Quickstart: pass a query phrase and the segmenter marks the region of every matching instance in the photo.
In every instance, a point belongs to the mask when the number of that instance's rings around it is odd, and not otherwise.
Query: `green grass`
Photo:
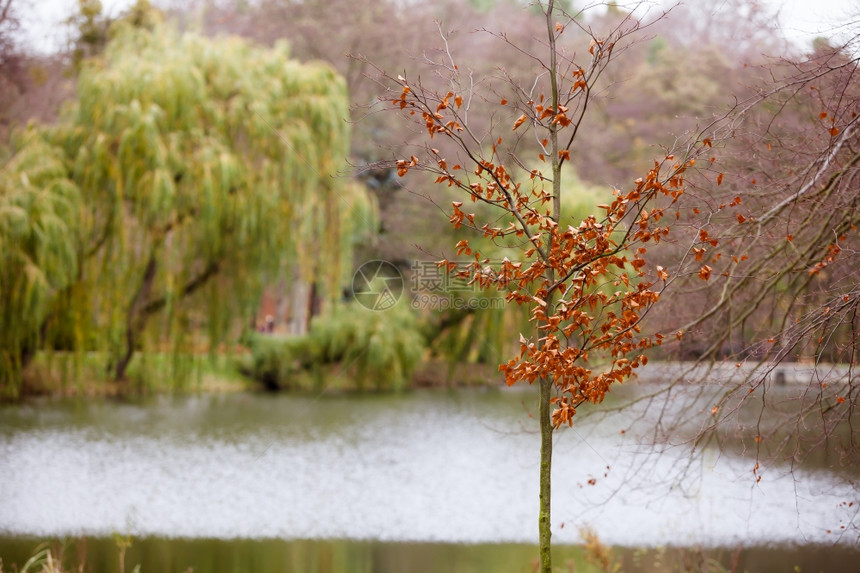
[[[176,354],[164,352],[137,352],[130,366],[126,382],[118,382],[112,379],[108,352],[89,352],[83,353],[39,351],[24,373],[23,395],[61,395],[108,396],[132,393],[137,394],[206,391],[240,391],[252,387],[252,382],[240,374],[237,363],[240,358],[240,352],[209,354]]]

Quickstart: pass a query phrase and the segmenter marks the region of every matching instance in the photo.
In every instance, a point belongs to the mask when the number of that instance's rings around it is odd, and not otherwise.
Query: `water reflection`
[[[530,392],[418,392],[401,396],[305,397],[246,394],[150,399],[139,403],[57,401],[0,409],[0,530],[7,534],[46,536],[131,534],[135,536],[210,538],[352,539],[400,542],[533,543],[536,537],[538,439],[532,413],[534,398]],[[774,542],[829,542],[851,517],[854,490],[842,478],[825,471],[787,473],[776,468],[765,472],[763,482],[755,484],[750,460],[713,451],[692,461],[684,448],[661,453],[638,445],[629,428],[629,411],[557,433],[554,475],[554,542],[577,543],[579,526],[590,525],[606,543],[630,546],[764,544]]]

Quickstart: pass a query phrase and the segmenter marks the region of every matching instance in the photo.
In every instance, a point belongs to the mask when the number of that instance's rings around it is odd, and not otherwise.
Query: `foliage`
[[[301,359],[305,354],[308,344],[305,336],[257,334],[246,334],[242,342],[249,347],[251,355],[240,363],[240,370],[245,374],[264,385],[268,389],[306,389],[296,387],[294,381],[302,367]]]
[[[318,369],[321,365],[335,364],[349,375],[355,389],[402,390],[408,385],[412,374],[422,358],[425,344],[419,329],[418,319],[407,305],[398,305],[386,311],[369,310],[356,303],[343,303],[335,306],[312,322],[310,330],[306,336],[279,336],[256,334],[250,336],[248,342],[252,353],[247,368],[249,375],[272,388],[311,389],[299,385],[306,379],[300,375],[300,371]],[[316,384],[321,385],[324,381],[317,379]]]
[[[426,336],[434,351],[449,360],[451,377],[457,364],[466,362],[497,363],[503,361],[503,357],[516,351],[519,345],[507,333],[529,330],[529,314],[526,308],[503,305],[503,297],[494,288],[480,290],[475,284],[461,292],[451,288],[443,294],[447,307],[424,313]],[[598,215],[597,205],[611,200],[612,195],[608,190],[590,186],[579,179],[571,166],[567,164],[563,167],[562,211],[564,219],[561,223],[574,225],[592,215]],[[505,240],[499,237],[489,238],[475,233],[469,245],[492,261],[500,261],[515,248],[517,241]],[[494,217],[491,208],[484,204],[477,204],[473,207],[477,216],[487,220]],[[418,290],[415,303],[433,301],[433,293]],[[503,217],[496,223],[503,226],[512,222],[511,217]],[[458,229],[445,235],[455,243]],[[413,286],[421,281],[413,281]]]
[[[103,15],[103,7],[100,0],[78,0],[78,12],[71,17],[66,22],[73,30],[77,37],[73,39],[72,58],[73,66],[79,68],[85,59],[103,51],[109,39],[110,20]]]
[[[584,544],[584,551],[586,561],[606,573],[616,573],[621,570],[621,564],[611,548],[605,545],[594,530],[587,527],[582,527],[579,532]]]
[[[304,65],[290,59],[286,44],[263,50],[236,39],[212,41],[190,33],[181,35],[134,11],[111,26],[111,39],[102,56],[82,62],[76,97],[57,124],[30,130],[3,174],[4,242],[22,245],[3,254],[27,273],[2,291],[23,301],[9,310],[7,322],[20,339],[6,361],[19,365],[6,384],[14,384],[22,361],[23,339],[35,344],[42,334],[65,348],[110,349],[114,376],[121,380],[136,349],[171,339],[175,348],[203,342],[215,345],[256,311],[262,283],[298,268],[295,279],[316,283],[325,302],[339,297],[356,238],[373,227],[373,204],[361,188],[338,176],[344,164],[350,137],[345,82],[327,65]],[[149,318],[158,313],[161,320],[148,329]],[[65,204],[73,198],[78,201],[73,212]]]
[[[142,352],[129,366],[126,380],[116,381],[107,379],[106,374],[111,359],[106,351],[77,352],[46,350],[37,352],[22,375],[21,393],[31,396],[38,395],[98,397],[127,395],[131,391],[138,394],[153,394],[191,391],[214,392],[224,392],[244,390],[250,387],[249,380],[237,370],[237,365],[247,355],[247,349],[238,347],[232,349],[221,346],[216,353],[205,354],[200,352],[172,350]]]
[[[77,556],[77,567],[65,565],[69,560],[66,551],[69,541],[63,542],[48,542],[40,543],[20,569],[20,573],[62,573],[74,571],[83,571],[86,565],[86,551]],[[122,536],[115,533],[111,542],[117,547],[119,560],[118,567],[119,572],[125,572],[125,555],[127,550],[132,544],[130,536]],[[132,573],[140,573],[142,567],[138,564],[132,569]],[[3,560],[0,558],[0,573],[3,573]],[[19,572],[17,566],[13,562],[12,571]]]
[[[151,32],[131,27],[115,36],[102,60],[86,64],[79,79],[79,102],[54,135],[75,163],[75,176],[88,203],[97,206],[90,221],[91,238],[84,248],[93,251],[95,289],[107,292],[99,303],[104,327],[118,355],[117,377],[122,377],[124,360],[135,343],[127,333],[138,330],[150,309],[166,307],[167,328],[177,328],[182,318],[178,302],[213,276],[219,275],[218,290],[229,288],[230,298],[214,297],[210,313],[218,313],[222,304],[240,316],[247,316],[256,302],[262,271],[277,272],[288,258],[297,259],[305,277],[321,276],[327,295],[339,290],[342,257],[340,225],[325,226],[324,219],[341,219],[344,202],[336,175],[348,141],[345,88],[329,68],[300,65],[289,60],[285,45],[263,52],[236,40],[213,42],[191,35],[180,37],[164,28]],[[209,320],[210,338],[218,341],[223,321]]]
[[[78,269],[78,261],[74,247],[80,222],[80,196],[77,188],[68,180],[60,152],[33,133],[25,135],[27,142],[21,150],[0,172],[0,397],[15,397],[22,368],[38,347],[43,323],[50,309],[53,294],[75,282]]]

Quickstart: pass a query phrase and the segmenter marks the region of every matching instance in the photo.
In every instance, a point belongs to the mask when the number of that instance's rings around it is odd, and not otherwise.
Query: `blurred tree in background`
[[[202,338],[214,345],[256,316],[262,284],[296,268],[294,279],[318,284],[322,301],[339,299],[345,274],[350,271],[352,240],[373,222],[373,205],[361,188],[339,175],[345,164],[349,138],[345,82],[327,65],[305,65],[290,59],[284,44],[264,51],[237,39],[214,42],[193,34],[179,35],[161,24],[155,10],[141,17],[134,12],[111,25],[111,38],[103,54],[82,62],[75,99],[56,124],[24,131],[5,173],[2,201],[13,203],[3,252],[47,273],[21,286],[27,296],[8,291],[18,305],[3,305],[8,315],[41,319],[26,309],[40,308],[44,325],[31,324],[24,338],[68,349],[108,349],[113,377],[122,380],[136,348],[159,348],[163,339],[172,351],[190,348]],[[38,207],[26,220],[21,212],[27,193],[36,194]],[[29,353],[12,351],[5,363],[22,365]],[[3,265],[4,284],[19,275],[15,266]],[[18,391],[16,374],[3,384],[7,395]],[[26,332],[10,321],[8,330]],[[152,315],[160,319],[147,331]]]

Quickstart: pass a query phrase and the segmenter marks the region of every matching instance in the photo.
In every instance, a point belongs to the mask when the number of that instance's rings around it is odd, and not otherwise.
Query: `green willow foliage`
[[[357,390],[368,388],[401,390],[409,385],[412,373],[421,360],[424,352],[424,341],[420,333],[418,319],[406,302],[402,300],[389,310],[379,311],[369,310],[355,303],[346,304],[337,309],[317,318],[312,325],[308,336],[311,354],[320,357],[321,362],[339,362],[349,368],[354,368]]]
[[[307,334],[303,336],[250,335],[248,342],[252,352],[245,369],[249,375],[271,388],[309,390],[336,384],[334,376],[327,376],[325,380],[314,380],[315,388],[307,385],[308,376],[302,376],[302,371],[316,371],[320,374],[332,374],[319,368],[323,365],[337,365],[337,369],[345,373],[351,385],[336,389],[366,390],[402,390],[409,386],[412,374],[422,359],[426,344],[420,332],[419,320],[406,301],[402,300],[392,308],[384,311],[369,310],[354,302],[337,304],[313,321]]]
[[[362,188],[340,177],[349,145],[348,100],[344,81],[328,65],[293,62],[284,43],[267,50],[234,38],[212,40],[155,25],[151,30],[122,22],[111,30],[111,40],[102,56],[85,61],[78,77],[77,97],[55,126],[42,129],[44,139],[54,145],[33,161],[54,161],[54,176],[68,175],[62,186],[31,178],[30,188],[15,183],[16,172],[26,168],[27,147],[8,166],[0,206],[37,192],[78,198],[81,209],[57,218],[75,222],[74,240],[65,235],[65,252],[60,249],[57,227],[48,238],[51,264],[62,268],[36,286],[18,288],[34,301],[4,307],[4,331],[15,330],[22,339],[32,340],[40,318],[26,309],[38,304],[44,314],[45,296],[69,286],[55,304],[61,332],[75,332],[74,345],[110,350],[116,377],[122,377],[130,354],[143,343],[185,340],[198,345],[201,334],[212,344],[222,340],[237,320],[246,320],[257,310],[262,282],[284,275],[285,269],[300,268],[301,280],[317,283],[326,300],[334,300],[340,292],[355,236],[372,227],[374,208]],[[161,320],[147,329],[147,318],[158,311]],[[53,202],[40,209],[39,214],[58,209]],[[0,232],[5,236],[14,225],[8,222]],[[40,258],[32,262],[35,268],[46,269]],[[4,245],[3,257],[17,256]],[[27,327],[16,318],[27,314]],[[25,286],[42,280],[35,276]]]
[[[0,172],[0,395],[16,396],[23,363],[35,352],[43,322],[49,309],[52,293],[74,282],[77,272],[77,259],[74,247],[79,221],[79,192],[67,178],[61,154],[31,132],[23,138],[29,141]]]

